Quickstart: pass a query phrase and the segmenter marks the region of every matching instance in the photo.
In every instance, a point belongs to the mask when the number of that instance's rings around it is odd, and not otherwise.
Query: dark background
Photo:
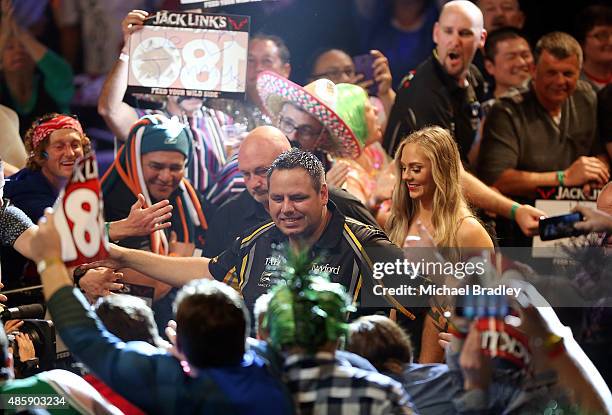
[[[360,48],[357,41],[360,29],[354,15],[354,0],[281,0],[274,2],[260,2],[223,7],[216,10],[222,12],[247,15],[251,16],[251,33],[261,32],[278,35],[285,40],[292,54],[292,80],[302,84],[306,81],[316,51],[331,47],[343,49],[354,55],[367,52],[364,48]],[[549,32],[559,30],[572,34],[575,18],[579,11],[589,5],[598,3],[610,4],[610,1],[593,0],[575,1],[525,0],[519,2],[527,17],[524,31],[534,44],[541,35]],[[389,9],[393,0],[378,0],[381,9]]]

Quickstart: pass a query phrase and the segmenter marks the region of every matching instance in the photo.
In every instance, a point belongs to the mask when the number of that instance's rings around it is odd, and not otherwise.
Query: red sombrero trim
[[[340,141],[342,153],[340,156],[355,158],[359,156],[361,152],[361,148],[356,137],[352,131],[340,117],[330,108],[325,104],[296,84],[271,72],[265,72],[259,75],[257,82],[257,90],[268,112],[274,115],[274,110],[268,106],[268,99],[273,96],[277,96],[286,101],[292,102],[312,115],[316,118],[327,128],[334,138]]]

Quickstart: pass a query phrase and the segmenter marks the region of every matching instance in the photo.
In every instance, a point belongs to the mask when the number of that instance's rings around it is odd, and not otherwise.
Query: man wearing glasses
[[[302,87],[271,71],[265,71],[258,76],[257,88],[261,102],[275,125],[284,133],[293,146],[314,153],[324,166],[327,183],[332,186],[341,187],[345,182],[350,166],[344,161],[334,161],[332,157],[337,158],[357,158],[361,151],[360,146],[354,134],[342,119],[335,112],[337,93],[335,84],[327,79],[319,79]]]

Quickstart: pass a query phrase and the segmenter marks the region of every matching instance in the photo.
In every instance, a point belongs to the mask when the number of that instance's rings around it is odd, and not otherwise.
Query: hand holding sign
[[[100,196],[100,186],[96,158],[92,155],[79,161],[75,165],[72,177],[65,189],[61,192],[55,207],[55,225],[61,237],[61,257],[68,267],[102,259],[108,255],[108,241],[105,231],[102,200]]]
[[[128,14],[122,21],[122,29],[124,37],[124,42],[127,44],[130,35],[138,30],[142,29],[145,20],[148,15],[148,12],[141,10],[131,10]]]
[[[128,92],[136,92],[161,95],[185,96],[197,98],[212,97],[243,98],[245,90],[249,23],[249,18],[244,16],[200,14],[160,11],[150,16],[141,11],[134,10],[123,20],[124,34],[129,36],[130,71],[128,77]]]

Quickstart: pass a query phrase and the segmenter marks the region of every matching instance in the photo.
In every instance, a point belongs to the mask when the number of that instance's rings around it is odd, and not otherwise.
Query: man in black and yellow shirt
[[[282,153],[291,149],[291,144],[283,132],[274,126],[261,126],[250,131],[242,142],[238,156],[238,167],[244,179],[246,191],[227,201],[215,212],[214,216],[209,222],[206,243],[203,250],[203,255],[211,258],[231,247],[233,242],[247,230],[270,221],[267,175],[269,168],[275,159]],[[378,226],[376,221],[367,208],[361,201],[342,188],[333,187],[328,184],[329,196],[340,212],[349,217],[368,225]]]

